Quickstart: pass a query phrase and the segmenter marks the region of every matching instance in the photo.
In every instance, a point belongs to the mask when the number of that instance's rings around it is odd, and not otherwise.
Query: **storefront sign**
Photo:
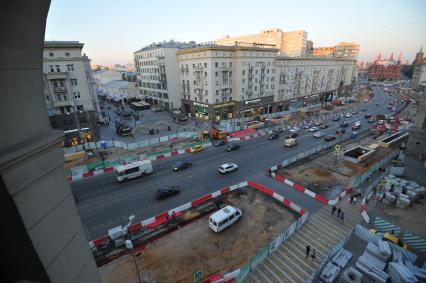
[[[194,106],[206,107],[207,109],[208,106],[209,105],[201,103],[195,102],[193,102]]]
[[[232,106],[236,103],[233,101],[228,102],[219,104],[217,104],[213,105],[214,110],[215,109],[231,106]]]
[[[251,100],[245,101],[245,104],[248,104],[260,102],[263,100],[260,99],[255,99]]]

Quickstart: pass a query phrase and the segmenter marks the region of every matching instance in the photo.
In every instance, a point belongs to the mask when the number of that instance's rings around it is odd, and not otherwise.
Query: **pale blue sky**
[[[402,51],[405,60],[412,60],[422,44],[426,50],[426,0],[354,0],[350,1],[340,0],[275,0],[219,0],[205,1],[201,0],[159,1],[124,0],[52,0],[46,27],[46,40],[76,40],[85,43],[84,51],[96,64],[107,64],[124,63],[133,60],[133,52],[149,43],[172,39],[179,41],[189,41],[204,42],[213,40],[227,34],[232,36],[257,33],[261,29],[277,27],[285,31],[304,29],[308,32],[308,38],[314,42],[314,47],[333,45],[340,41],[354,41],[361,44],[359,60],[371,60],[380,52],[387,57],[393,51],[396,57]]]

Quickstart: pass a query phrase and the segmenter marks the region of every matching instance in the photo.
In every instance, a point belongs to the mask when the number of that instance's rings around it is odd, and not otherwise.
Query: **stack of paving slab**
[[[350,252],[344,249],[341,249],[340,251],[336,253],[336,255],[332,258],[332,262],[336,265],[342,268],[344,268],[350,260],[352,258],[353,254]]]
[[[334,264],[330,261],[328,261],[328,262],[324,267],[320,276],[321,281],[327,283],[332,283],[337,277],[341,269],[340,267]]]
[[[369,243],[366,248],[362,256],[359,257],[356,263],[356,268],[368,277],[379,283],[386,283],[389,277],[389,275],[384,271],[386,267],[388,260],[391,254],[390,247],[386,247],[382,244],[376,245],[372,243]]]
[[[395,203],[396,207],[404,209],[417,200],[425,197],[426,193],[426,188],[419,185],[413,181],[409,181],[396,177],[393,175],[388,175],[386,178],[387,182],[384,187],[385,197],[382,202],[386,205],[389,205]]]

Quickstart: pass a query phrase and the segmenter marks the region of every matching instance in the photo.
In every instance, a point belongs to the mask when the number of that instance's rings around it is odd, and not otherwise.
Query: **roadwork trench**
[[[144,250],[138,257],[137,262],[141,273],[143,277],[152,279],[156,282],[192,282],[194,272],[202,269],[204,273],[204,278],[222,271],[232,271],[242,266],[262,248],[297,219],[298,215],[268,196],[254,189],[248,188],[243,188],[227,194],[221,200],[221,206],[230,205],[237,207],[242,211],[243,215],[239,221],[224,231],[217,233],[213,232],[208,225],[208,218],[213,212],[204,215],[193,222],[147,245]],[[129,256],[128,260],[116,260],[101,267],[100,272],[104,282],[126,282],[127,279],[122,277],[124,273],[119,270],[131,270],[134,264]],[[121,273],[121,278],[115,277]]]

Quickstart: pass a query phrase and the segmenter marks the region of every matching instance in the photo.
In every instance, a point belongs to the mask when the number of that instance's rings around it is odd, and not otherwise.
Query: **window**
[[[215,77],[218,77],[218,72],[216,70],[215,75]]]
[[[67,52],[64,54],[68,57],[71,55],[69,54],[71,53]]]
[[[206,99],[206,103],[208,103],[208,99]]]
[[[54,67],[55,66],[51,65],[48,67],[50,68],[50,72],[54,72],[55,70],[54,71]]]
[[[230,67],[232,67],[232,62],[229,63]]]
[[[77,105],[77,111],[83,111],[84,110],[83,105]]]
[[[80,96],[80,92],[75,92],[73,93],[74,95],[74,99],[80,99],[81,97]]]
[[[246,92],[245,91],[245,88],[242,88],[242,93]]]
[[[204,76],[207,77],[207,72],[206,73],[205,71]]]
[[[54,55],[54,53],[50,52],[49,55],[51,57],[55,56]]]
[[[61,95],[59,94],[57,94],[57,101],[61,101],[62,99],[61,100]]]
[[[219,99],[216,99],[216,103],[219,103]]]
[[[245,70],[243,70],[242,73],[243,77],[245,74]]]
[[[231,220],[236,216],[234,214],[230,216],[229,219],[230,220]]]
[[[219,90],[216,90],[216,95],[219,95]]]
[[[255,70],[255,74],[258,74],[258,70]]]
[[[217,87],[219,82],[217,81],[216,81],[216,85]]]
[[[207,68],[207,63],[204,63],[204,67]]]
[[[56,69],[57,72],[61,72],[60,67],[59,65],[55,65]]]
[[[215,68],[218,68],[218,62],[215,62]]]
[[[46,101],[50,101],[50,97],[46,95],[45,97]]]
[[[72,87],[73,86],[77,86],[78,85],[77,80],[78,79],[70,79]]]

